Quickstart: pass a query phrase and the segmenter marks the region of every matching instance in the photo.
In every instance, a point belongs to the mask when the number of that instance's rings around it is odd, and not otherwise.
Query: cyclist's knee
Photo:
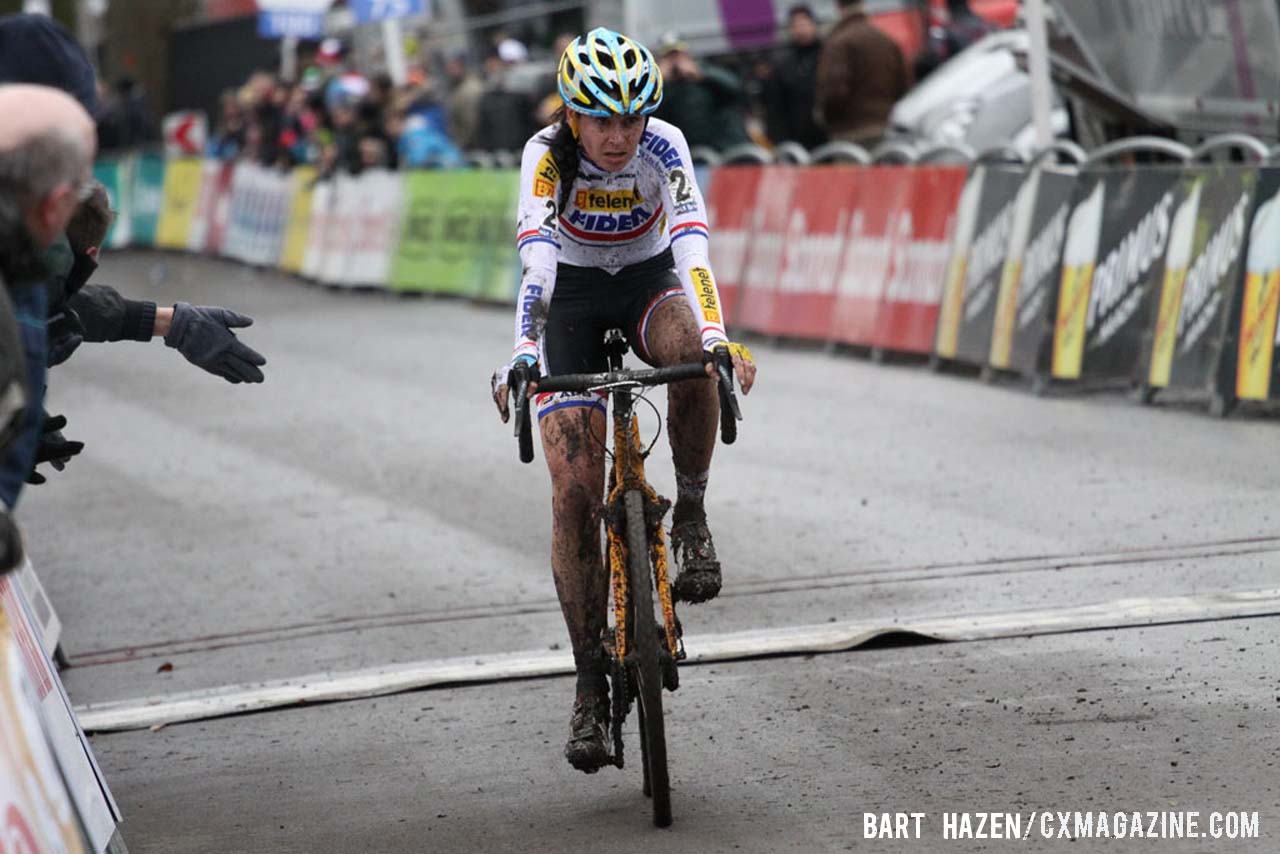
[[[656,308],[645,332],[645,346],[652,361],[659,365],[673,365],[699,361],[701,357],[700,337],[689,306],[683,298],[668,300]]]

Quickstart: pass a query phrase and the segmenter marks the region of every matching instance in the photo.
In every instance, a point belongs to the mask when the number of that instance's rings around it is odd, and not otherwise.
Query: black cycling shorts
[[[674,269],[674,259],[669,249],[657,256],[623,268],[613,275],[602,269],[560,264],[541,344],[542,374],[600,373],[609,369],[604,346],[604,333],[610,329],[621,329],[637,355],[649,365],[654,364],[647,350],[647,327],[655,309],[670,298],[683,298],[683,289]],[[537,395],[538,418],[552,411],[571,406],[588,406],[604,410],[604,394],[563,392]]]

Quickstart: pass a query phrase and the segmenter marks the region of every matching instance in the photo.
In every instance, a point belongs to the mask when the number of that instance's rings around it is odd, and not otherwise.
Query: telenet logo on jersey
[[[535,172],[533,191],[535,197],[549,197],[553,195],[555,186],[559,179],[559,170],[551,152],[547,151],[542,157]]]
[[[629,212],[634,207],[642,203],[643,199],[636,188],[621,190],[609,190],[587,189],[579,190],[575,193],[574,204],[579,210],[591,212]]]
[[[702,310],[704,320],[711,323],[720,323],[721,319],[714,282],[710,270],[704,267],[692,267],[691,274]]]

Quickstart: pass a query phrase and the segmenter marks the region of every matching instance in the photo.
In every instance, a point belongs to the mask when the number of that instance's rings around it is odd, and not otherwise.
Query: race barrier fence
[[[1280,297],[1280,168],[1269,165],[1261,143],[1236,136],[1212,142],[1197,155],[1233,147],[1257,162],[1210,163],[1174,142],[1140,139],[1106,147],[1088,157],[1071,143],[1058,143],[1027,163],[1011,150],[991,151],[967,164],[924,163],[910,146],[887,146],[878,153],[831,151],[810,163],[792,153],[780,164],[757,152],[699,170],[712,231],[711,256],[731,328],[763,335],[919,354],[1053,383],[1130,383],[1148,399],[1166,389],[1200,392],[1222,413],[1238,401],[1277,397],[1277,308]],[[321,179],[307,166],[287,174],[250,163],[137,156],[97,164],[118,213],[108,248],[149,247],[213,254],[288,272],[334,287],[379,288],[512,302],[518,285],[519,262],[513,238],[519,174],[511,168],[405,172],[370,171]],[[1148,157],[1153,151],[1169,163],[1115,163],[1116,157]]]

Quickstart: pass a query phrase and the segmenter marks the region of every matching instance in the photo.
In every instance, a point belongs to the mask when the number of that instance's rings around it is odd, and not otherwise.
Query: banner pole
[[[1027,28],[1029,37],[1029,68],[1031,83],[1030,90],[1037,148],[1042,149],[1051,144],[1053,137],[1050,116],[1052,93],[1049,69],[1049,53],[1044,0],[1026,0],[1025,4]]]
[[[296,81],[298,39],[294,36],[285,36],[281,42],[280,76],[283,81],[290,83]]]

